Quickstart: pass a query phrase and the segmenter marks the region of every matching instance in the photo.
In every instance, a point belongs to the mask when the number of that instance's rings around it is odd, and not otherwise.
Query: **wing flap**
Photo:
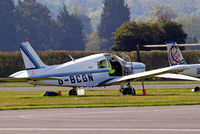
[[[200,81],[200,79],[198,78],[193,77],[180,74],[176,74],[166,73],[167,74],[158,75],[154,77],[163,78],[170,78],[184,80],[189,80],[196,81]]]

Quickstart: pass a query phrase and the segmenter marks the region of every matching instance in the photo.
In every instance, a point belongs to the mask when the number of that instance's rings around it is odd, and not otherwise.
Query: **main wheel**
[[[75,89],[71,89],[69,92],[69,96],[73,95],[77,96],[77,91]]]
[[[128,88],[124,88],[122,91],[123,96],[124,95],[127,95],[128,93]]]
[[[194,88],[195,93],[196,92],[200,91],[200,86],[199,88],[198,86]]]
[[[128,89],[130,90],[129,91],[130,95],[131,95],[135,96],[136,94],[136,92],[134,88],[132,87]]]
[[[134,88],[132,87],[127,87],[129,88],[124,88],[122,92],[124,96],[125,95],[136,95],[136,92]]]

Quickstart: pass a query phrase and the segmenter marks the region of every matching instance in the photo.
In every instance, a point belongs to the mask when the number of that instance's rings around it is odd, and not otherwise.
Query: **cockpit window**
[[[112,68],[111,61],[107,60],[103,60],[99,62],[98,63],[99,68],[108,68],[108,72],[110,75],[114,75],[115,71],[116,70]]]
[[[99,70],[101,68],[107,68],[107,64],[106,60],[103,60],[98,62],[98,66]]]

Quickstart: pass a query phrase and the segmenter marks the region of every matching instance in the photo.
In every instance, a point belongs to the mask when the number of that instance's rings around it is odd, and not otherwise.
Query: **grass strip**
[[[59,97],[60,96],[52,97],[43,97],[44,91],[4,91],[0,92],[0,110],[23,109],[29,109],[52,108],[74,108],[97,107],[122,107],[145,106],[158,106],[191,105],[195,105],[200,104],[200,93],[192,93],[190,88],[185,89],[181,88],[176,89],[147,89],[147,95],[145,96],[142,95],[142,89],[137,90],[137,96],[133,96],[129,95],[124,96],[117,90],[98,90],[92,91],[86,90],[85,96],[68,96],[68,91],[62,91],[63,96]]]
[[[199,84],[199,82],[197,81],[144,81],[144,84],[148,85],[161,84]],[[0,87],[32,87],[34,86],[25,82],[0,82]],[[141,81],[135,81],[131,83],[134,85],[141,85]]]

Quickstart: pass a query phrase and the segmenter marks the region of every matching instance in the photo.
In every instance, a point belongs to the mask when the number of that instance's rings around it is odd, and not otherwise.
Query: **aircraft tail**
[[[176,43],[176,42],[171,41],[167,41],[166,43],[167,45],[168,57],[169,65],[172,66],[177,65],[181,65],[186,64],[186,63],[179,48]]]
[[[47,65],[46,66],[38,56],[34,50],[31,46],[28,41],[20,43],[19,44],[20,50],[22,55],[25,66],[25,67],[27,70],[36,69],[45,68]]]

